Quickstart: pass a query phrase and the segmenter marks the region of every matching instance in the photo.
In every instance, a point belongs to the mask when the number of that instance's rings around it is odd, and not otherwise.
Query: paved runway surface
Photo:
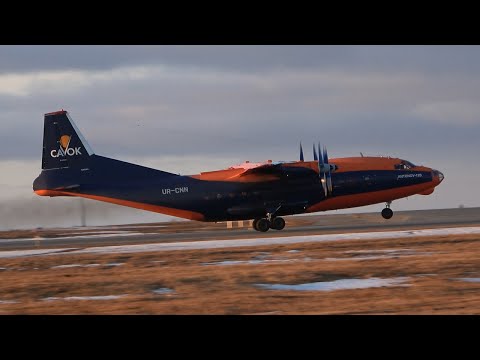
[[[384,220],[378,213],[358,214],[302,216],[286,217],[287,227],[281,232],[271,230],[267,233],[260,233],[247,227],[245,222],[245,227],[228,229],[225,223],[213,224],[193,222],[180,222],[102,227],[59,229],[47,229],[28,231],[20,231],[0,232],[0,251],[72,247],[83,247],[163,243],[189,241],[244,239],[254,238],[302,236],[340,233],[406,230],[480,225],[480,208],[432,210],[397,212],[392,220]]]
[[[275,246],[324,242],[341,241],[356,241],[361,240],[365,241],[393,239],[399,240],[404,238],[439,237],[455,236],[476,235],[480,235],[480,226],[474,227],[461,227],[415,230],[370,232],[297,236],[258,238],[198,241],[185,241],[162,243],[136,244],[108,246],[88,247],[48,248],[0,251],[0,259],[5,258],[10,258],[34,256],[57,255],[105,254],[140,253],[171,251],[206,250],[212,250],[238,248],[247,247],[252,248],[256,248],[264,246]]]

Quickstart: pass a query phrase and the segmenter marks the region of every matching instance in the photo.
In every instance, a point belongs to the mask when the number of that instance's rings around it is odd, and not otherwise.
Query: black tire
[[[253,229],[257,231],[259,231],[257,227],[257,224],[260,219],[258,218],[256,219],[254,219],[252,225]]]
[[[256,226],[256,230],[262,232],[266,232],[269,230],[270,226],[270,225],[267,219],[259,219],[257,222]]]
[[[392,218],[393,216],[393,212],[390,208],[386,208],[382,210],[381,214],[384,219],[388,219],[387,220]]]
[[[285,221],[284,219],[280,217],[277,217],[273,219],[271,226],[272,229],[279,230],[283,230],[285,226]]]

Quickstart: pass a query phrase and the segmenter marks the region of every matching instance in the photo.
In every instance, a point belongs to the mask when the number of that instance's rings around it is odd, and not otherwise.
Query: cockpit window
[[[395,165],[395,169],[402,170],[407,170],[417,167],[414,164],[408,161],[403,160],[401,163]]]

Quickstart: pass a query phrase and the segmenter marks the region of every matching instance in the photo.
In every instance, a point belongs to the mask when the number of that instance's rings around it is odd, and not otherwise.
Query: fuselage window
[[[410,162],[406,161],[403,161],[399,164],[395,165],[395,169],[400,170],[409,170],[415,167],[415,165]]]

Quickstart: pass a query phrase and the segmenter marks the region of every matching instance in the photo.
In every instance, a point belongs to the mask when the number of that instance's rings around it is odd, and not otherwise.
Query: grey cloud
[[[249,46],[86,46],[0,46],[0,73],[74,69],[95,70],[103,70],[123,66],[156,64],[160,63],[173,66],[209,68],[245,72],[255,72],[275,68],[339,68],[347,67],[357,70],[410,70],[415,69],[427,72],[451,71],[460,72],[478,71],[480,64],[480,49],[475,46],[296,46],[271,46],[267,45]]]
[[[76,47],[0,47],[0,78],[9,80],[0,84],[0,160],[18,160],[29,165],[31,172],[20,181],[17,175],[4,180],[14,165],[4,161],[0,163],[2,189],[1,200],[18,181],[16,193],[31,193],[31,180],[39,172],[42,142],[43,114],[63,108],[67,109],[94,149],[98,154],[139,163],[153,162],[156,168],[186,174],[228,166],[247,160],[295,160],[298,156],[298,142],[302,140],[307,159],[311,159],[311,144],[319,140],[328,145],[331,157],[351,156],[359,153],[397,156],[442,170],[447,177],[436,198],[420,197],[404,206],[456,206],[458,202],[470,206],[480,198],[467,189],[476,187],[480,173],[475,169],[466,174],[464,169],[471,169],[479,152],[480,118],[478,110],[480,87],[480,47],[393,47],[389,46],[345,47],[210,47]]]
[[[95,70],[103,70],[123,66],[156,64],[160,63],[168,65],[202,67],[221,69],[249,71],[255,71],[273,67],[289,67],[316,66],[320,64],[335,64],[339,57],[348,58],[352,50],[344,47],[266,46],[1,46],[0,51],[0,72],[78,69]]]
[[[85,83],[75,91],[64,92],[59,88],[49,94],[34,86],[30,96],[0,96],[0,103],[4,110],[0,115],[3,126],[0,145],[0,159],[38,158],[41,145],[42,113],[63,108],[67,108],[97,153],[115,156],[140,155],[182,155],[197,154],[211,157],[220,151],[225,154],[244,154],[250,156],[266,153],[289,158],[286,149],[295,149],[299,140],[306,142],[331,139],[338,148],[355,151],[374,141],[378,148],[390,150],[405,147],[421,150],[439,144],[451,145],[456,138],[471,139],[480,126],[480,121],[470,116],[468,126],[454,118],[456,110],[458,115],[475,113],[477,96],[480,91],[480,83],[474,79],[452,74],[440,74],[435,76],[419,73],[397,73],[314,70],[282,71],[274,70],[260,74],[240,74],[226,71],[188,70],[177,67],[146,67],[117,69],[114,76],[111,72],[84,73]],[[449,104],[453,99],[460,103],[438,121],[432,114],[432,104]],[[347,131],[352,125],[357,131]],[[462,141],[461,148],[470,143]]]

